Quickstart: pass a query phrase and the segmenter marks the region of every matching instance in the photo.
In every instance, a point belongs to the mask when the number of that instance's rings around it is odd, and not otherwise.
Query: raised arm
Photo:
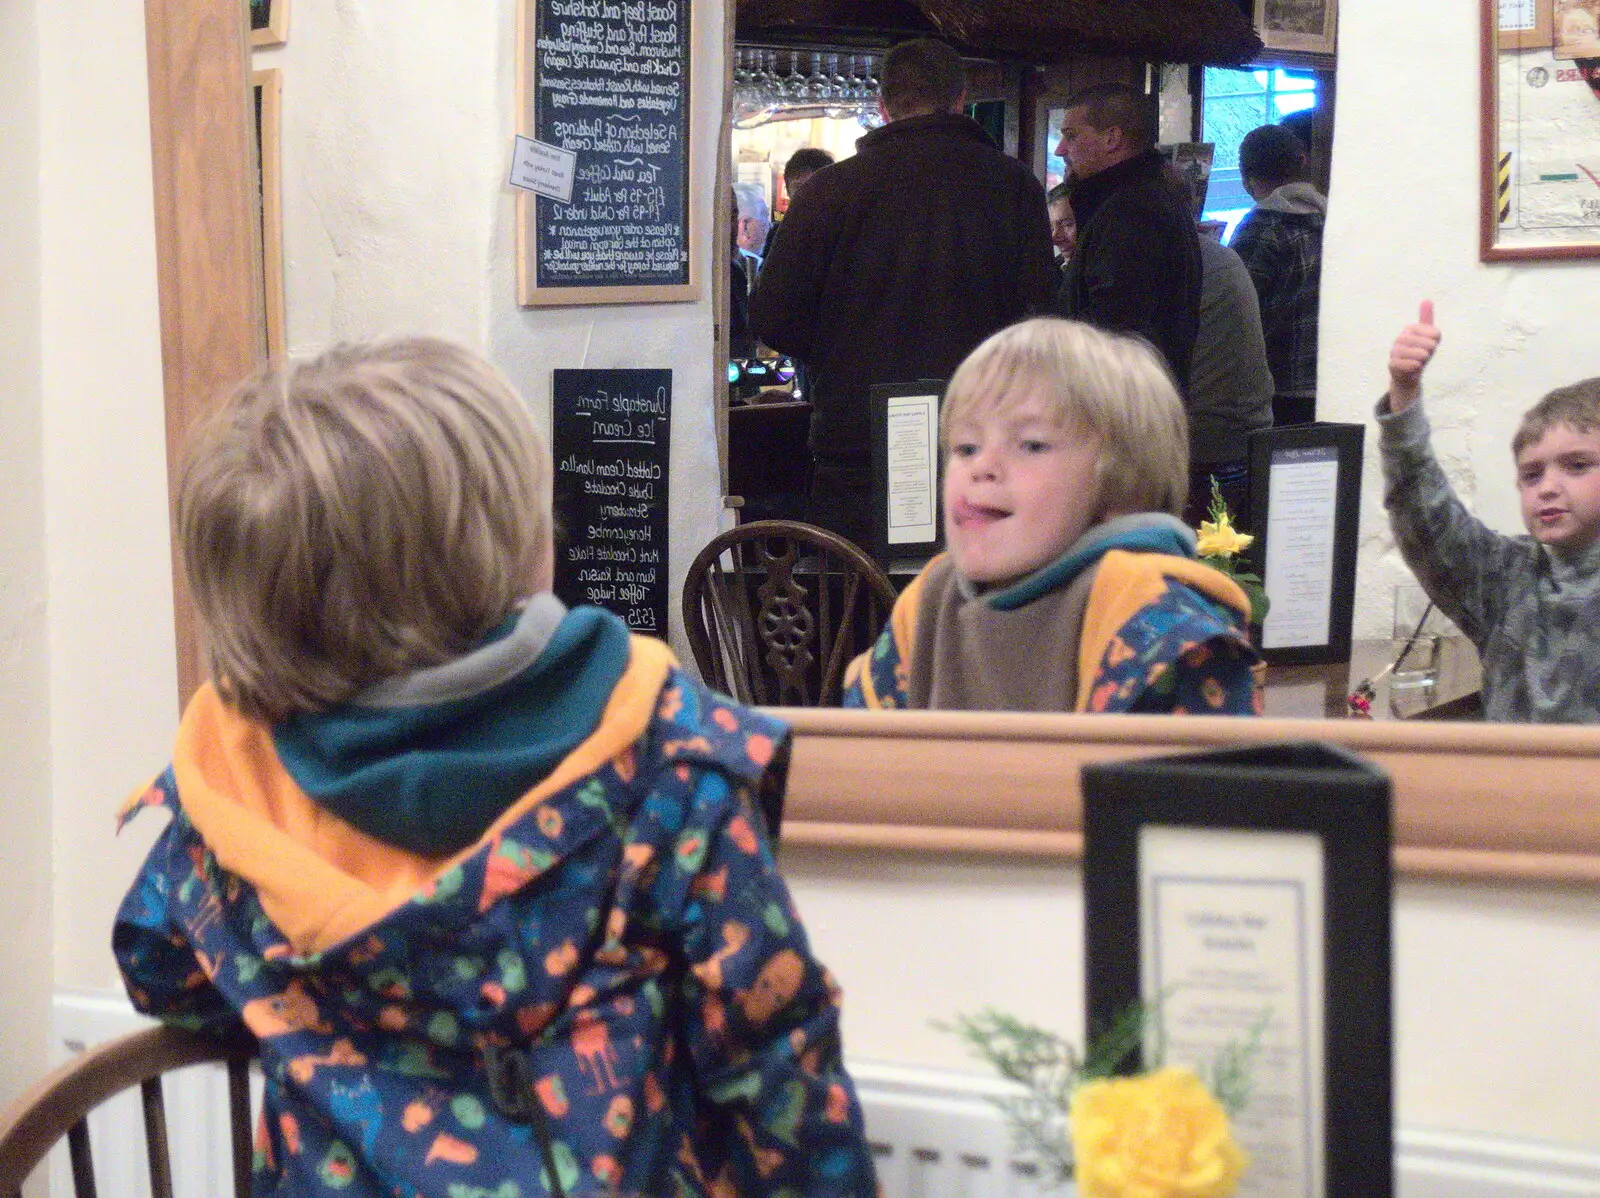
[[[1403,329],[1391,349],[1389,360],[1390,386],[1388,397],[1389,412],[1397,414],[1403,412],[1420,398],[1423,372],[1437,350],[1442,338],[1441,330],[1434,324],[1434,306],[1432,300],[1423,300],[1420,306],[1418,320]]]
[[[1390,388],[1378,411],[1385,495],[1397,546],[1429,597],[1469,637],[1480,645],[1501,614],[1508,575],[1527,552],[1518,542],[1492,531],[1465,508],[1451,487],[1430,445],[1431,430],[1420,402],[1422,374],[1442,341],[1431,301],[1423,301],[1417,321],[1405,327],[1395,341],[1389,356]]]

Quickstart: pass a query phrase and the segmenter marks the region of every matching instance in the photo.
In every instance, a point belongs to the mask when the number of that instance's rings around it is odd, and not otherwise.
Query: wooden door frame
[[[263,310],[255,149],[252,128],[246,8],[237,0],[145,0],[155,220],[170,511],[175,511],[178,464],[189,432],[219,397],[256,364],[262,353]],[[176,534],[172,554],[179,704],[185,703],[204,676],[195,611],[183,577]]]

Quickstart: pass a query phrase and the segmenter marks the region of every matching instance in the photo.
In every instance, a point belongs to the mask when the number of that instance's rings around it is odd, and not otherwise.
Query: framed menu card
[[[941,380],[919,380],[911,383],[875,385],[869,391],[871,491],[870,551],[882,562],[927,558],[943,546],[939,441],[939,416],[945,382]]]
[[[1250,434],[1250,528],[1257,538],[1246,554],[1263,579],[1270,606],[1262,628],[1260,647],[1270,665],[1346,661],[1350,660],[1365,429],[1357,424],[1318,422],[1267,429]]]
[[[1309,743],[1292,743],[1084,767],[1086,1004],[1093,1034],[1138,1002],[1150,1010],[1143,1053],[1204,1072],[1226,1047],[1255,1042],[1249,1101],[1235,1117],[1235,1135],[1252,1161],[1238,1192],[1241,1198],[1388,1198],[1393,1192],[1392,1020],[1390,1001],[1390,786],[1386,775],[1343,749]]]

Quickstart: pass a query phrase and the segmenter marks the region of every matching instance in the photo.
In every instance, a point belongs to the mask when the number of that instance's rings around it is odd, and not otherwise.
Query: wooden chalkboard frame
[[[519,191],[516,201],[516,249],[519,304],[524,307],[677,302],[699,301],[703,266],[699,241],[701,197],[697,185],[703,164],[703,149],[694,129],[693,75],[685,75],[687,117],[685,134],[688,144],[685,225],[685,242],[689,249],[688,282],[681,284],[604,285],[537,287],[537,196]],[[536,8],[540,0],[519,0],[517,10],[517,97],[518,131],[527,137],[535,137],[534,87]],[[698,23],[696,7],[707,0],[678,0],[686,11],[686,58],[692,62]]]

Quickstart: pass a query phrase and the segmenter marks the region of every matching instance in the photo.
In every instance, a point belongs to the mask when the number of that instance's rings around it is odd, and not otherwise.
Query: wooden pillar
[[[245,6],[237,0],[146,0],[147,37],[157,256],[170,494],[174,499],[181,454],[189,432],[220,395],[254,366],[262,351],[263,314],[255,147],[252,129]],[[173,565],[180,702],[186,702],[204,675],[193,605],[182,576],[174,537]]]

